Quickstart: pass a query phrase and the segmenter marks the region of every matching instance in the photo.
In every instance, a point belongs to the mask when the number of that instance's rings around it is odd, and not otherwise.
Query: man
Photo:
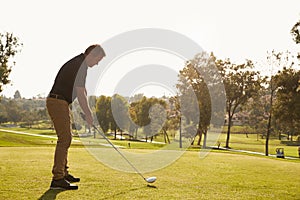
[[[72,138],[71,127],[71,121],[69,105],[77,98],[80,106],[86,117],[86,120],[89,125],[93,124],[92,114],[88,104],[87,95],[85,84],[88,67],[92,67],[97,64],[105,57],[105,53],[103,49],[100,45],[96,44],[88,47],[84,52],[68,61],[62,66],[57,75],[53,86],[47,98],[46,103],[47,109],[53,123],[58,139],[56,146],[54,157],[54,164],[52,170],[53,178],[50,187],[52,189],[78,189],[78,186],[71,183],[80,181],[80,178],[76,178],[68,173],[67,159],[68,153]]]

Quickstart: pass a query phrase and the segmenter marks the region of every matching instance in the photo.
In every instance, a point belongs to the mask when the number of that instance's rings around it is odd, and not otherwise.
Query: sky
[[[23,44],[22,50],[14,59],[16,63],[10,75],[11,84],[5,86],[2,95],[12,97],[16,90],[20,91],[22,97],[29,98],[39,95],[45,96],[49,93],[56,75],[60,67],[71,58],[81,53],[91,44],[97,43],[102,44],[114,37],[125,32],[143,28],[153,28],[166,29],[182,34],[196,42],[207,52],[213,52],[220,59],[229,58],[235,62],[243,62],[246,58],[258,62],[265,60],[268,50],[300,52],[299,47],[294,42],[290,34],[290,29],[300,18],[300,0],[294,0],[205,0],[153,0],[149,1],[141,0],[98,0],[72,1],[68,0],[60,1],[56,0],[48,1],[29,0],[23,1],[19,0],[0,0],[0,4],[2,20],[0,22],[0,32],[13,32]],[[141,51],[120,59],[114,63],[115,71],[113,66],[104,75],[99,84],[99,94],[110,95],[122,77],[132,69],[125,67],[120,70],[119,65],[138,66],[152,63],[176,66],[176,70],[184,66],[184,60],[163,53],[151,52],[147,55]],[[171,93],[170,89],[157,86],[152,87],[153,92],[160,90]],[[143,92],[142,87],[137,87],[134,92]]]

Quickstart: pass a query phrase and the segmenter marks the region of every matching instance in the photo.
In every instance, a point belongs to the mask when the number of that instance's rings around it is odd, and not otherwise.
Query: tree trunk
[[[269,138],[270,134],[271,122],[271,116],[272,118],[271,113],[270,111],[269,120],[268,118],[267,132],[266,136],[265,151],[265,155],[268,156],[269,154],[269,147],[268,149],[269,145]]]
[[[133,139],[137,140],[138,130],[138,128],[136,128],[135,131],[135,138]]]
[[[267,130],[266,140],[265,147],[265,155],[268,156],[269,154],[269,139],[271,130],[271,126],[272,112],[273,98],[273,94],[274,92],[272,88],[272,78],[271,80],[271,90],[270,105],[270,109],[268,121]]]
[[[294,123],[291,123],[290,127],[292,127],[291,131],[290,132],[290,141],[293,141],[293,136],[295,131],[293,127],[294,127]]]
[[[166,130],[163,130],[164,133],[165,143],[169,142],[167,143],[170,144],[170,141]]]
[[[203,134],[204,134],[203,148],[205,149],[206,148],[207,136],[207,130],[205,130]]]
[[[197,145],[200,145],[201,143],[202,137],[202,133],[199,129],[198,131],[199,137]]]
[[[226,146],[224,147],[229,148],[230,148],[229,145],[230,137],[230,133],[232,121],[232,117],[233,116],[229,115],[228,122],[227,135],[226,142]]]

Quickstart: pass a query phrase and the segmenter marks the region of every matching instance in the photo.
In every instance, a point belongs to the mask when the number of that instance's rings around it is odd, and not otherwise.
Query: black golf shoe
[[[71,183],[78,182],[80,182],[80,178],[76,178],[70,174],[69,174],[63,178],[66,178],[64,179]]]
[[[63,178],[63,179],[56,180],[52,180],[50,187],[50,189],[61,190],[77,190],[78,188],[78,186],[73,184],[69,184],[71,183],[69,182]]]

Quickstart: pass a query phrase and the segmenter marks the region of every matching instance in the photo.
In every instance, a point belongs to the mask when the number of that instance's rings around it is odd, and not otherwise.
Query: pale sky
[[[13,32],[24,45],[21,53],[15,58],[16,64],[13,68],[10,76],[11,84],[4,87],[3,95],[11,97],[17,89],[23,97],[30,98],[39,94],[46,96],[50,90],[58,70],[66,61],[82,52],[91,44],[97,43],[101,44],[114,36],[124,32],[142,28],[160,28],[175,31],[190,38],[199,44],[204,50],[209,52],[213,51],[218,58],[229,58],[234,61],[240,62],[247,58],[257,62],[266,58],[266,52],[274,49],[278,51],[299,51],[299,47],[291,40],[290,29],[300,18],[300,0],[294,0],[200,0],[153,0],[149,1],[141,0],[90,0],[80,1],[54,0],[48,1],[28,0],[24,1],[10,0],[0,0],[1,15],[0,32]],[[118,76],[113,76],[109,73],[100,85],[104,87],[98,91],[106,95],[113,90],[114,86],[126,71],[124,71]],[[175,65],[179,69],[183,61],[175,58],[166,58],[166,65]],[[150,61],[143,60],[141,56],[135,56],[136,63],[130,63],[135,65],[149,64]],[[155,60],[155,62],[162,62],[163,58]]]

